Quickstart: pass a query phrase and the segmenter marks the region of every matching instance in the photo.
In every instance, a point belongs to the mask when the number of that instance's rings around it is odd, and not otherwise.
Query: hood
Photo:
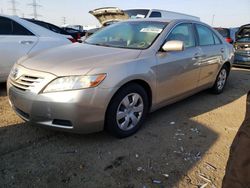
[[[129,19],[129,16],[124,11],[119,9],[120,8],[112,7],[105,7],[103,8],[99,8],[88,12],[91,14],[96,17],[99,22],[100,22],[102,26],[104,26],[108,25],[113,22],[116,22]]]
[[[241,26],[237,32],[236,31],[236,35],[235,38],[236,36],[236,41],[237,41],[243,38],[250,38],[250,24],[245,25]]]
[[[51,73],[57,76],[80,75],[84,75],[88,73],[92,69],[104,66],[111,66],[115,64],[126,62],[130,60],[136,59],[140,54],[142,50],[136,50],[116,48],[98,46],[86,44],[71,44],[44,51],[31,54],[28,56],[19,60],[17,63],[29,69],[45,72]]]

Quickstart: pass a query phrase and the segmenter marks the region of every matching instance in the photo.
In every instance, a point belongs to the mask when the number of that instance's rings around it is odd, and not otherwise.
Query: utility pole
[[[15,0],[11,0],[10,2],[12,6],[13,7],[9,10],[12,10],[12,15],[17,15],[17,11],[16,7],[17,1]]]
[[[62,17],[63,21],[63,25],[67,24],[66,23],[66,17]]]
[[[211,25],[214,26],[214,22],[215,16],[214,13],[212,17],[212,21]]]
[[[33,15],[34,19],[36,19],[42,15],[40,15],[38,13],[37,8],[42,6],[40,5],[35,1],[37,0],[33,0],[33,2],[27,5],[34,7],[33,8],[33,12],[32,17]]]

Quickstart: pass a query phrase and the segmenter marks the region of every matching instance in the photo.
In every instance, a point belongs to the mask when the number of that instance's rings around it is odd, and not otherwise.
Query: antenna
[[[19,9],[16,9],[16,7],[17,1],[15,0],[10,0],[12,1],[8,1],[11,3],[12,7],[10,10],[12,10],[12,15],[17,15],[17,10]],[[2,10],[1,9],[1,11],[2,11]]]
[[[36,18],[40,17],[42,16],[38,14],[37,9],[39,7],[41,7],[41,5],[37,4],[36,0],[33,0],[33,2],[27,5],[34,7],[33,8],[33,12],[32,17],[33,15],[34,19],[38,19]]]

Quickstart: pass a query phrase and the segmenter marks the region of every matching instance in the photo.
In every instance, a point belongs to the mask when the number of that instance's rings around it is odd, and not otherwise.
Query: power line
[[[33,19],[38,19],[36,18],[40,17],[42,16],[38,14],[37,8],[42,6],[40,5],[35,1],[37,0],[33,0],[33,2],[27,5],[34,7],[33,8],[33,14],[30,14],[35,18]]]

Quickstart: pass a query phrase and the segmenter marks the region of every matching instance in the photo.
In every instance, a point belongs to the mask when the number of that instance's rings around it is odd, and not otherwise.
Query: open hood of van
[[[235,38],[236,36],[236,41],[237,41],[244,38],[248,38],[250,42],[250,24],[246,24],[248,25],[244,25],[239,28],[238,33],[237,31]]]
[[[99,8],[88,12],[91,14],[96,17],[101,24],[102,26],[106,26],[113,23],[114,22],[116,22],[129,19],[129,16],[122,10],[118,8],[114,7],[105,7],[103,8]]]

